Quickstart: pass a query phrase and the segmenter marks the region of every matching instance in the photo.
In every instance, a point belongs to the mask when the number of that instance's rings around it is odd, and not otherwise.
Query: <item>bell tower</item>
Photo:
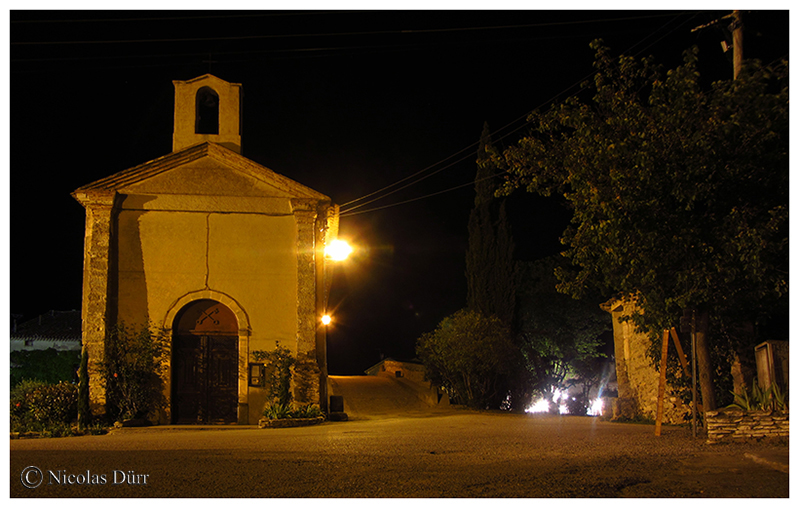
[[[241,84],[229,83],[210,74],[208,74],[186,81],[173,81],[175,89],[175,99],[173,145],[173,152],[207,141],[217,143],[241,155]]]

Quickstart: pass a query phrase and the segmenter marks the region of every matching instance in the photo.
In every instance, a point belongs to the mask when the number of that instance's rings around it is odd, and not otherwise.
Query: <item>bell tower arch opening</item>
[[[242,95],[241,84],[227,82],[213,75],[208,74],[186,81],[172,81],[175,89],[173,144],[173,153],[203,142],[217,143],[241,155],[241,107]]]
[[[195,111],[195,130],[196,134],[219,134],[219,109],[220,103],[219,96],[211,87],[205,86],[198,89],[195,102],[196,106]]]
[[[239,365],[239,326],[237,318],[232,310],[220,302],[210,299],[199,299],[186,304],[176,315],[173,322],[172,364],[171,387],[172,421],[177,424],[206,423],[224,424],[237,422]]]

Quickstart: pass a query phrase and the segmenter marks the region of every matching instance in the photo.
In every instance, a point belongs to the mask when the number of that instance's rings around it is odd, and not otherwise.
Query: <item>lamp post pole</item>
[[[329,294],[332,282],[335,263],[346,260],[353,250],[344,240],[335,239],[325,246],[324,250],[323,271],[321,279],[322,291],[317,293],[321,300],[317,307],[320,313],[317,329],[317,356],[320,361],[320,408],[322,412],[327,414],[329,409],[328,378],[327,353],[327,339],[328,329],[332,319],[329,313],[328,306]],[[332,262],[329,266],[328,262]]]

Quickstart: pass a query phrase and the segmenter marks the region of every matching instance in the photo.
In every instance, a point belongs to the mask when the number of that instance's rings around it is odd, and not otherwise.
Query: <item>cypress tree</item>
[[[90,424],[91,418],[91,412],[89,402],[88,358],[88,350],[84,347],[82,350],[79,371],[78,402],[78,427],[82,430]]]
[[[469,240],[466,258],[466,274],[468,286],[467,307],[488,317],[496,316],[508,327],[513,326],[516,305],[515,280],[514,244],[505,208],[505,200],[494,196],[496,187],[492,176],[500,172],[491,160],[491,154],[495,151],[492,145],[488,125],[484,124],[477,154],[477,169],[475,181],[475,203],[469,218]]]

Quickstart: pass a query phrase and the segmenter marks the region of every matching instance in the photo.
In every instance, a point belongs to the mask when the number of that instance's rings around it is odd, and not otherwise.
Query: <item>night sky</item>
[[[669,68],[680,63],[682,50],[699,44],[703,76],[729,78],[732,54],[722,52],[719,41],[730,38],[724,24],[692,33],[694,29],[730,12],[600,11],[393,11],[360,12],[218,11],[12,11],[10,18],[10,313],[29,319],[49,310],[81,309],[84,209],[69,194],[80,186],[172,152],[173,80],[186,80],[208,73],[243,85],[243,156],[323,193],[341,206],[414,174],[432,176],[387,197],[343,215],[339,235],[361,249],[336,271],[329,307],[337,309],[329,335],[329,369],[332,374],[359,374],[383,356],[413,358],[415,339],[466,303],[465,254],[478,137],[487,121],[497,146],[509,145],[522,133],[526,113],[577,91],[577,84],[592,74],[591,40],[602,37],[615,53],[652,54]],[[530,260],[560,252],[559,236],[570,216],[556,201],[518,192],[509,201],[519,259]],[[788,54],[789,15],[784,12],[752,13],[746,18],[746,55],[768,61]],[[461,185],[458,189],[424,198]]]

